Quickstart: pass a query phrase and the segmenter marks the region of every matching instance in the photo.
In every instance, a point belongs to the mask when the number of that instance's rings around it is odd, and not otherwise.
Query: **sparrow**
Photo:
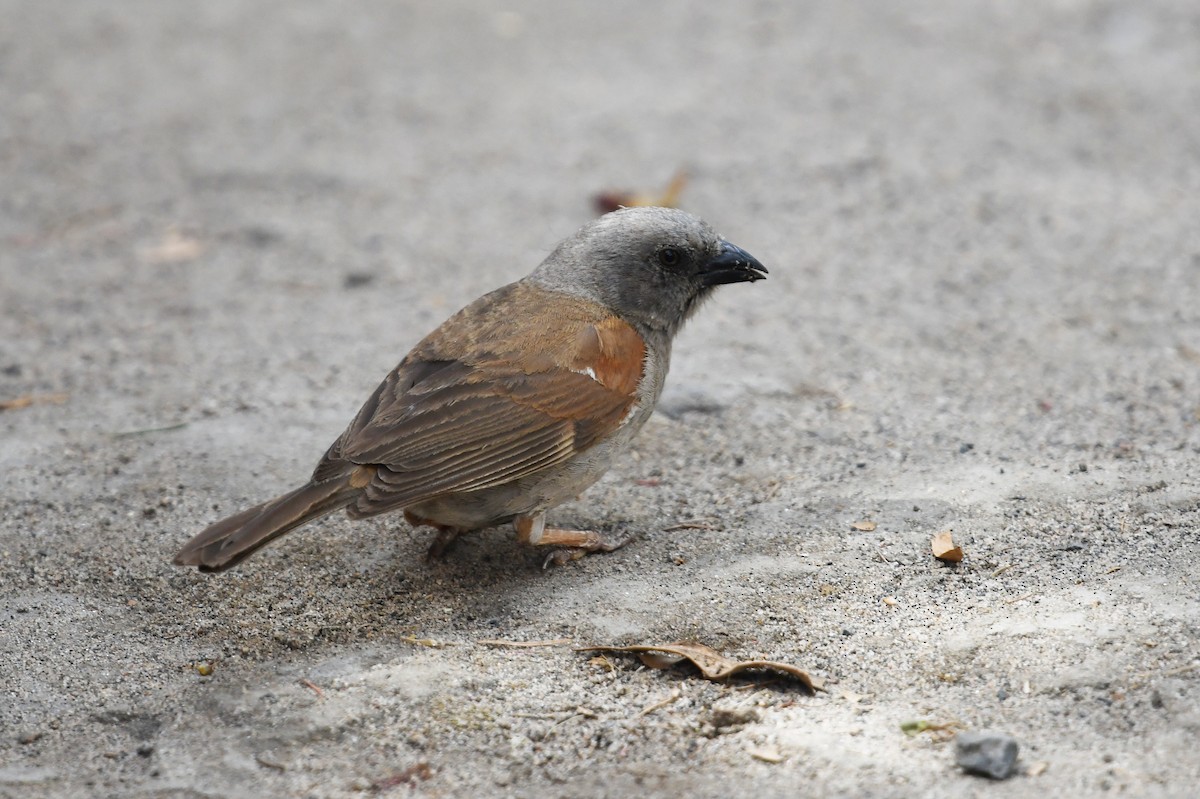
[[[341,508],[354,520],[400,510],[410,524],[431,526],[438,532],[428,554],[437,558],[463,533],[512,523],[520,542],[551,550],[543,566],[623,546],[631,536],[547,527],[546,512],[582,493],[605,473],[650,417],[663,390],[673,340],[683,324],[718,285],[762,280],[768,272],[753,256],[722,238],[706,222],[680,210],[653,206],[620,209],[594,220],[560,243],[532,273],[469,304],[430,333],[391,371],[320,460],[307,483],[278,497],[210,525],[183,546],[173,563],[206,571],[227,570],[285,533]]]

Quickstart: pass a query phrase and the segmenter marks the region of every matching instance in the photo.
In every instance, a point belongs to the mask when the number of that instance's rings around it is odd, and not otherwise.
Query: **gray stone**
[[[962,732],[955,738],[955,756],[957,765],[969,773],[985,776],[999,780],[1005,779],[1012,775],[1018,755],[1019,747],[1017,741],[1009,735],[986,730]]]

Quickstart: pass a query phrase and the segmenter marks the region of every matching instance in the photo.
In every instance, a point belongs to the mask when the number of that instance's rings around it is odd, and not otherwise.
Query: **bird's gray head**
[[[656,207],[618,209],[588,224],[560,244],[527,279],[546,288],[594,299],[644,331],[665,334],[669,339],[717,285],[762,280],[768,271],[748,253],[723,239],[707,223],[681,210]]]

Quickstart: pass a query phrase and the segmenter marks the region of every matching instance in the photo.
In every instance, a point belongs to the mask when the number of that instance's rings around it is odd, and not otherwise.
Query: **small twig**
[[[408,636],[401,636],[401,640],[416,645],[425,647],[438,649],[453,646],[454,642],[449,642],[428,638],[418,638],[409,634]]]
[[[113,433],[112,438],[120,438],[129,437],[153,433],[172,431],[184,428],[189,424],[186,422],[160,427],[133,430]]]
[[[301,679],[298,681],[301,686],[308,688],[314,692],[318,698],[323,698],[324,694],[322,689],[308,679]]]
[[[1159,672],[1151,670],[1134,675],[1135,679],[1146,679],[1152,677],[1167,677],[1174,676],[1198,669],[1200,669],[1200,663],[1193,663]]]
[[[573,719],[583,717],[581,718],[593,719],[597,718],[597,714],[588,708],[580,706],[573,711],[565,712],[562,718],[557,719],[545,736],[547,739],[554,734],[561,725]]]
[[[926,732],[933,734],[937,739],[951,736],[965,727],[961,722],[954,720],[944,723],[936,723],[922,719],[901,723],[900,728],[904,733],[911,736]]]
[[[671,704],[676,701],[681,697],[681,693],[680,689],[675,689],[668,697],[656,703],[645,708],[638,713],[635,718],[643,717]]]
[[[669,532],[693,529],[710,531],[719,529],[706,519],[694,519],[684,521],[662,528],[662,532]]]
[[[1013,568],[1013,564],[1007,563],[1000,566],[992,573],[991,577],[997,577],[1001,575],[1009,570]]]
[[[552,646],[564,645],[568,645],[572,643],[572,639],[564,638],[558,639],[534,641],[516,641],[496,639],[482,639],[477,641],[478,644],[483,645],[499,647],[520,648],[528,648]]]
[[[1200,663],[1195,663],[1179,667],[1163,672],[1162,676],[1173,676],[1195,670],[1200,668]]]
[[[1010,599],[1004,601],[1004,604],[1013,604],[1020,601],[1033,597],[1035,593],[1031,592],[1026,594]]]
[[[564,717],[559,713],[516,713],[512,714],[515,718],[538,720],[548,720],[558,722],[574,714],[569,714]]]
[[[68,394],[64,393],[55,393],[57,394],[33,395],[26,395],[9,400],[0,401],[0,411],[21,409],[36,404],[42,403],[63,404],[68,398]]]

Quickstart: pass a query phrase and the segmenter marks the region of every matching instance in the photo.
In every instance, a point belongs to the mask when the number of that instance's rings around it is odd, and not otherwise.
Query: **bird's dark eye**
[[[683,254],[678,248],[672,247],[664,247],[658,251],[658,260],[663,266],[670,267],[676,266],[683,260]]]

